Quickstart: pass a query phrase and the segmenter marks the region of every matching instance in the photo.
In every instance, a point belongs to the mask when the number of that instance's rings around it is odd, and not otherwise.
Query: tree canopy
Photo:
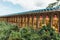
[[[52,3],[50,3],[47,7],[47,8],[51,8],[55,7],[60,6],[60,0],[56,0],[56,2]]]

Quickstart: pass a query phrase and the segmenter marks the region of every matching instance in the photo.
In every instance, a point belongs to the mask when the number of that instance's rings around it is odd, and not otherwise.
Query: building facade
[[[59,11],[60,8],[58,7],[54,8],[50,8],[39,10],[30,11],[21,13],[18,13],[11,15],[6,16],[8,15],[4,16],[2,16],[0,17],[0,21],[5,21],[10,23],[15,24],[19,27],[27,27],[25,26],[31,27],[35,29],[39,29],[42,28],[42,25],[51,25],[52,28],[59,32],[60,32],[60,9]]]

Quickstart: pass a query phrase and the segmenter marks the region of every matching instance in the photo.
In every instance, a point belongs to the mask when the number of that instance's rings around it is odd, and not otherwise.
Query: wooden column
[[[59,33],[60,31],[60,12],[58,12],[59,14]]]

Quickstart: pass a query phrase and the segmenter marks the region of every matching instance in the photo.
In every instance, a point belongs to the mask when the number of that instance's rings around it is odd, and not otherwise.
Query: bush
[[[60,40],[60,34],[55,32],[56,31],[52,28],[50,27],[52,26],[43,26],[41,29],[35,30],[31,27],[28,27],[18,28],[18,26],[10,24],[6,22],[0,22],[0,40]]]
[[[18,27],[14,25],[10,24],[6,22],[0,22],[0,40],[7,40],[9,37],[12,29],[13,30],[18,30]]]

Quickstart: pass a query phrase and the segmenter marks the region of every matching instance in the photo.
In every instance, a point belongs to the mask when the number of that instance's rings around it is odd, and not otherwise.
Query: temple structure
[[[58,6],[54,8],[49,8],[37,10],[30,11],[26,12],[18,13],[10,15],[0,16],[0,21],[5,21],[10,23],[15,24],[20,27],[27,27],[25,26],[31,27],[35,29],[38,28],[42,28],[42,25],[51,25],[52,28],[59,32],[60,30],[60,6]]]

